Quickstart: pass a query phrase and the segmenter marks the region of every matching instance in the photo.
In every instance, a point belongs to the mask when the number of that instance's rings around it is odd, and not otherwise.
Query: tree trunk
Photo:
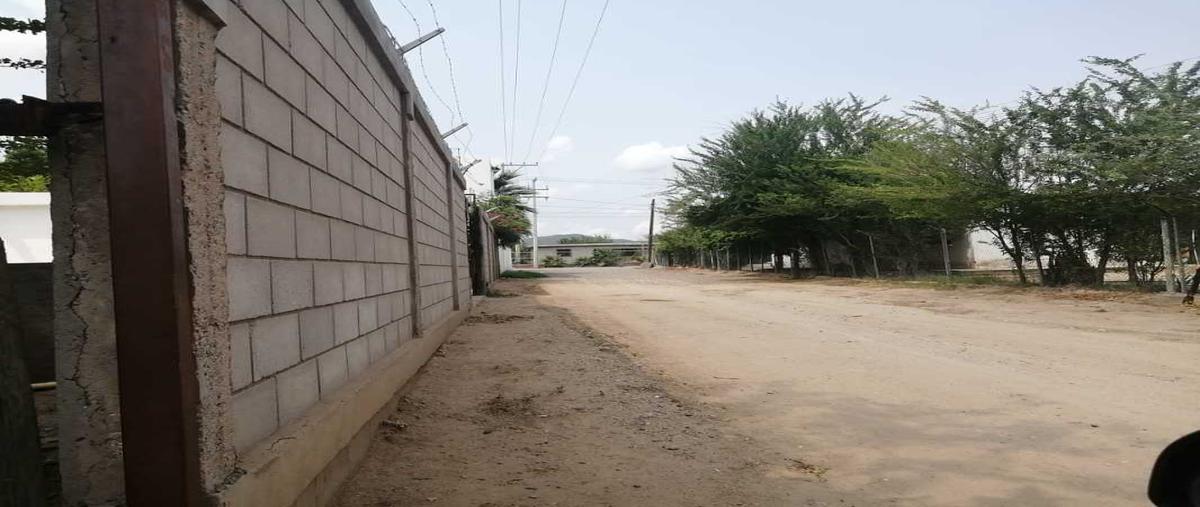
[[[22,349],[16,303],[7,269],[7,265],[2,241],[0,241],[0,505],[17,507],[36,507],[46,504],[42,484],[42,463],[37,423],[32,391]]]
[[[1112,246],[1108,241],[1105,241],[1098,254],[1098,262],[1096,267],[1095,280],[1095,285],[1099,286],[1103,286],[1105,282],[1105,277],[1107,270],[1107,264],[1111,256]]]
[[[1019,232],[1016,227],[1010,227],[1010,232],[1012,236],[1013,246],[1012,257],[1017,270],[1020,283],[1023,285],[1028,283],[1027,276],[1024,267],[1024,262],[1022,245],[1020,241]]]
[[[1140,286],[1141,284],[1140,278],[1137,271],[1137,264],[1135,260],[1131,258],[1126,258],[1127,270],[1127,275],[1129,283],[1135,286]]]

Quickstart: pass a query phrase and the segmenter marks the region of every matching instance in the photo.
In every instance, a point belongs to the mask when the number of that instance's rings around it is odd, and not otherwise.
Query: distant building
[[[52,261],[50,202],[50,194],[41,192],[0,192],[0,237],[3,241],[8,263],[47,263]]]
[[[568,264],[572,264],[576,258],[593,256],[597,250],[603,250],[612,251],[623,257],[630,258],[637,257],[646,258],[648,249],[648,243],[644,241],[614,240],[610,242],[588,243],[561,243],[548,241],[547,238],[542,238],[538,245],[538,254],[540,258],[553,257],[558,257]],[[532,245],[522,245],[516,261],[517,264],[532,264]]]

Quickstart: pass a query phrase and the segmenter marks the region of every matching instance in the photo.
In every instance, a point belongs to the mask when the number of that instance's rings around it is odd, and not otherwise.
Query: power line
[[[540,97],[533,130],[532,130],[524,157],[527,161],[540,126],[540,122],[543,112],[546,97],[556,59],[557,50],[560,42],[561,32],[563,25],[567,3],[566,0],[563,0],[549,64]]]
[[[506,70],[504,44],[505,46],[503,0],[498,0],[499,14],[499,39],[500,65],[501,100],[502,110],[502,123],[505,158],[507,161],[510,157],[509,152],[509,142],[507,112],[507,100],[506,81],[505,74]]]
[[[517,136],[516,134],[518,103],[518,89],[521,30],[521,20],[522,0],[517,0],[516,25],[513,81],[511,126],[510,130],[512,135],[509,139],[508,153],[515,154],[513,145]]]
[[[419,46],[417,48],[419,64],[423,78],[429,90],[434,96],[449,112],[451,116],[451,124],[455,123],[456,114],[454,110],[445,99],[441,96],[433,85],[427,71],[423,54],[423,47]],[[419,35],[421,32],[420,22],[403,0],[397,0],[398,2],[412,20]]]
[[[581,62],[565,100],[550,135],[549,139],[553,139],[561,125],[562,121],[589,57],[609,4],[609,0],[605,0],[605,2],[598,18]],[[538,158],[540,160],[544,155],[549,146],[549,141]]]

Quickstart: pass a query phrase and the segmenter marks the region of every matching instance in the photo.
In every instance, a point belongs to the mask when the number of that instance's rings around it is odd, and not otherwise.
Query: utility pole
[[[945,228],[940,228],[940,233],[943,253],[945,274],[947,278],[951,278],[951,265],[947,234],[947,233]]]
[[[652,269],[655,265],[654,256],[654,231],[655,209],[656,199],[652,199],[650,207],[649,236],[648,234],[648,254],[647,256],[650,262],[650,266]]]
[[[532,227],[533,231],[532,248],[532,265],[535,270],[539,267],[539,249],[538,218],[537,203],[538,199],[548,199],[549,196],[539,195],[539,192],[548,191],[548,188],[537,188],[537,178],[533,178],[531,186],[529,187],[532,191],[530,197],[532,201]]]
[[[866,234],[869,242],[870,251],[871,253],[874,272],[874,278],[879,279],[880,277],[877,259],[876,253],[873,241],[873,237],[869,234]]]

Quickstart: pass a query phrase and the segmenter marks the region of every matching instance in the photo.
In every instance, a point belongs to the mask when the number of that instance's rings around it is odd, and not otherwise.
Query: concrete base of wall
[[[246,472],[217,494],[217,504],[231,506],[320,506],[329,504],[344,481],[363,459],[378,425],[394,408],[398,391],[427,361],[470,312],[465,309],[453,313],[418,339],[410,340],[342,389],[338,395],[315,406],[307,413],[252,449],[239,460],[239,467]]]

